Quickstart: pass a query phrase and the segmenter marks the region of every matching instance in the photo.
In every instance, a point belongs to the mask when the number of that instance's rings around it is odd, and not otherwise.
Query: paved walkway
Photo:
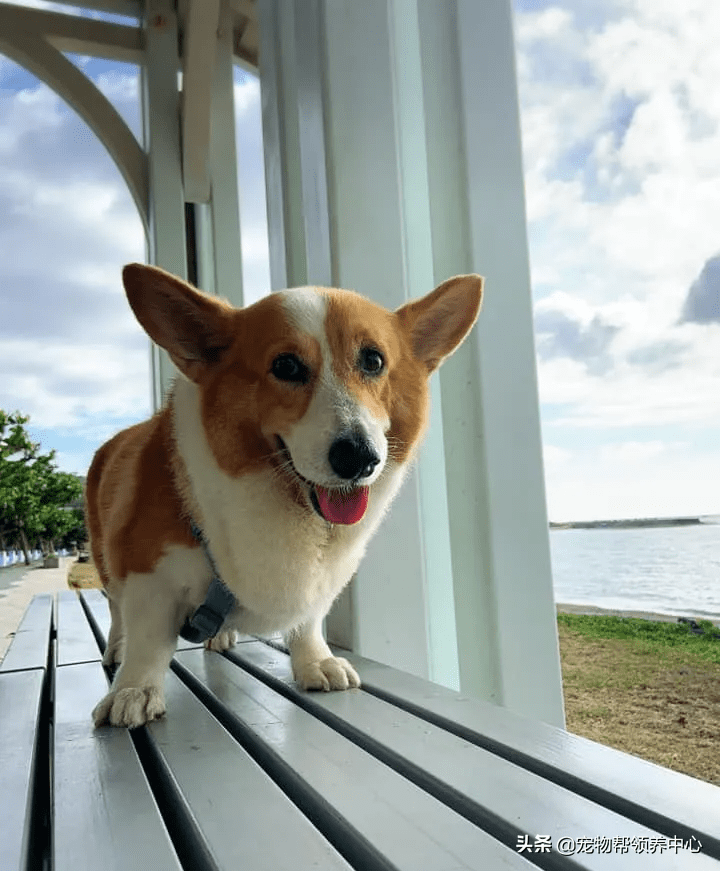
[[[3,657],[31,599],[37,594],[68,589],[67,576],[69,568],[75,557],[60,557],[58,569],[30,568],[10,589],[0,596],[0,661]]]

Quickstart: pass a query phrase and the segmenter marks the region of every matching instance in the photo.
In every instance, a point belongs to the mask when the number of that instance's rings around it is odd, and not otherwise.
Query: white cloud
[[[705,261],[720,249],[714,218],[720,198],[720,65],[713,35],[720,32],[720,6],[711,3],[677,4],[658,9],[641,1],[626,4],[625,14],[597,29],[580,29],[567,9],[519,16],[518,43],[520,58],[523,132],[531,238],[539,234],[554,256],[543,259],[535,246],[533,260],[551,260],[552,267],[541,261],[534,274],[537,284],[550,282],[599,304],[610,295],[612,285],[644,294],[641,284],[666,276],[665,303],[678,309],[687,288]],[[589,272],[604,276],[604,283],[581,280]]]
[[[150,409],[149,346],[126,301],[120,275],[123,263],[145,259],[145,238],[137,210],[114,163],[88,128],[48,87],[20,73],[12,63],[0,58],[0,248],[5,254],[0,262],[0,292],[3,316],[0,320],[0,407],[31,414],[30,430],[43,442],[43,451],[56,447],[61,466],[82,473],[95,449],[119,428],[147,416]],[[240,154],[239,173],[243,196],[243,249],[245,280],[251,295],[261,296],[269,290],[260,125],[260,96],[257,80],[243,75],[234,88],[238,106],[236,131]],[[74,58],[90,75],[137,134],[139,116],[137,71],[126,65],[110,66]]]
[[[556,518],[629,516],[719,510],[714,483],[720,470],[720,445],[693,452],[695,434],[720,432],[720,403],[715,399],[720,381],[720,323],[680,323],[688,293],[720,251],[716,217],[720,203],[720,65],[716,44],[720,26],[720,5],[706,0],[606,0],[591,6],[572,0],[559,0],[553,8],[515,16],[533,284],[537,302],[539,391],[543,405],[547,486],[550,516]],[[704,309],[715,311],[712,298],[704,299]]]
[[[18,409],[30,415],[33,426],[45,429],[87,426],[92,419],[142,417],[149,409],[148,363],[149,353],[142,338],[132,344],[94,344],[89,338],[76,344],[49,340],[39,343],[29,339],[5,339],[0,347],[0,370],[6,374],[0,385],[0,408]]]
[[[708,475],[716,481],[720,472],[720,458],[714,451],[694,450],[691,443],[667,443],[659,441],[617,443],[597,448],[558,449],[549,444],[545,450],[546,473],[553,484],[548,489],[548,512],[551,520],[557,521],[669,516],[687,516],[717,513],[717,501],[706,485]]]

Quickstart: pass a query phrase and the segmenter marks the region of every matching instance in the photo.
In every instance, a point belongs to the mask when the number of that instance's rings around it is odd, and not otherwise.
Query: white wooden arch
[[[53,89],[85,120],[113,158],[133,197],[146,233],[150,260],[176,274],[196,280],[208,291],[219,293],[242,306],[242,289],[233,98],[233,63],[239,63],[250,70],[257,68],[257,14],[252,0],[179,0],[88,0],[80,5],[88,11],[129,18],[125,23],[0,3],[0,51],[35,75]],[[144,142],[139,143],[113,105],[64,54],[68,52],[138,64],[141,74]],[[175,371],[165,353],[153,346],[153,403],[158,407]]]
[[[87,19],[82,24],[85,36],[81,39],[73,33],[76,23],[70,17],[46,11],[0,4],[0,51],[43,81],[73,107],[98,137],[117,165],[131,193],[147,232],[149,205],[146,157],[139,143],[112,104],[62,52],[73,51],[104,57],[111,47],[113,58],[138,64],[142,63],[142,42],[140,29]]]
[[[0,4],[0,50],[35,72],[69,101],[102,139],[126,179],[147,226],[150,261],[243,305],[233,104],[233,62],[260,68],[272,287],[318,283],[352,287],[391,307],[423,294],[451,274],[474,271],[486,275],[486,302],[473,336],[434,379],[432,428],[416,469],[372,545],[356,579],[327,624],[331,637],[361,653],[560,726],[564,720],[543,479],[510,0],[177,0],[85,0],[89,9],[134,16],[139,24],[121,25]],[[139,62],[142,76],[144,142],[141,149],[112,108],[62,55],[62,50]],[[157,406],[173,372],[165,353],[153,349],[153,398]]]

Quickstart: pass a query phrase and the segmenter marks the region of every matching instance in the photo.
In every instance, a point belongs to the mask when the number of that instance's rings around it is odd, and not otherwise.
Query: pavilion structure
[[[239,64],[260,76],[272,288],[312,284],[350,287],[393,309],[456,273],[479,272],[486,277],[486,297],[477,328],[432,381],[432,426],[418,462],[353,581],[327,621],[330,639],[359,653],[552,724],[564,723],[542,464],[511,7],[510,0],[89,0],[60,12],[0,3],[0,51],[46,82],[80,114],[113,157],[135,201],[147,234],[148,260],[242,306],[243,298],[233,98],[233,65]],[[66,55],[73,53],[137,63],[141,69],[144,133],[139,143],[110,102]],[[153,348],[153,398],[158,406],[174,371],[165,353]]]

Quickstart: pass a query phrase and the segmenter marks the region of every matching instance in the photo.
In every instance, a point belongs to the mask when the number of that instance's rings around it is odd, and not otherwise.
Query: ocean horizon
[[[599,525],[592,528],[553,528],[549,531],[555,602],[568,605],[593,606],[601,609],[652,612],[672,616],[687,616],[720,620],[720,515],[704,515],[698,524],[639,527],[612,526],[606,527]],[[0,601],[25,573],[38,566],[16,565],[0,569]]]
[[[720,620],[720,515],[705,515],[699,524],[647,527],[551,528],[550,539],[555,602],[566,604],[592,605],[600,608],[652,612],[673,616],[688,616]]]

